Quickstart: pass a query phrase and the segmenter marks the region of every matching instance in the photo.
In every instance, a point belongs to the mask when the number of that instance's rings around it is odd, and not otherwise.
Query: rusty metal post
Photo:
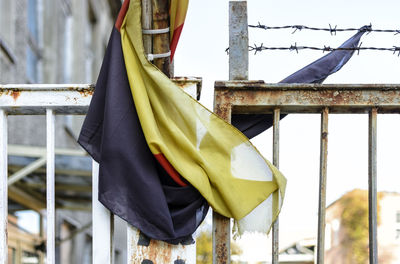
[[[213,210],[212,235],[213,257],[213,264],[230,264],[230,236],[231,230],[230,223],[230,219],[223,216],[214,211]],[[214,100],[214,112],[223,119],[229,123],[231,122],[231,113],[232,109],[230,104],[225,104],[221,105],[216,103],[217,100]]]
[[[324,107],[321,117],[321,127],[320,150],[320,179],[319,198],[318,221],[318,230],[317,253],[317,264],[324,264],[325,236],[325,231],[326,201],[326,192],[327,170],[327,165],[328,143],[328,121],[329,109]]]
[[[229,4],[229,80],[248,80],[248,36],[247,13],[247,1],[230,1]],[[230,219],[222,216],[213,211],[213,264],[226,264],[230,263]],[[231,109],[228,109],[228,111],[224,111],[226,114],[220,117],[224,119],[228,122],[230,122],[231,116]],[[214,107],[214,111],[219,110]]]
[[[368,183],[369,207],[369,256],[370,264],[374,264],[378,263],[377,235],[377,109],[373,108],[369,114],[369,136],[368,159],[368,176],[369,174]]]
[[[229,4],[229,80],[248,80],[248,34],[247,5],[247,1],[243,0],[244,1],[230,1]]]
[[[274,109],[273,130],[273,165],[277,168],[279,169],[279,144],[280,126],[279,128],[280,122],[280,109]],[[272,234],[272,264],[278,264],[279,262],[279,218],[277,218],[273,225]]]
[[[169,1],[161,0],[152,0],[152,11],[153,29],[164,29],[169,27]],[[167,32],[162,34],[157,34],[153,36],[153,54],[159,54],[168,53],[170,50],[170,43],[169,36],[171,35]],[[154,59],[154,64],[160,69],[168,76],[170,77],[170,56],[163,58]]]

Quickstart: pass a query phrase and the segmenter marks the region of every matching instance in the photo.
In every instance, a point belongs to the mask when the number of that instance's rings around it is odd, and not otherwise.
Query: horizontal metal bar
[[[82,177],[92,177],[92,175],[91,171],[87,170],[83,171],[84,170],[74,169],[57,169],[56,167],[55,171],[56,175],[68,175],[71,177],[77,176]],[[18,170],[23,168],[23,166],[10,165],[9,163],[8,167],[10,171],[15,172]],[[37,170],[36,168],[36,173],[43,174],[47,173],[46,172],[46,168],[38,168]]]
[[[0,84],[0,89],[6,90],[27,91],[56,91],[54,92],[63,91],[69,91],[90,90],[94,90],[94,85],[92,84]]]
[[[41,200],[28,193],[23,189],[19,187],[14,186],[10,186],[8,189],[8,198],[26,207],[27,208],[40,212],[41,210],[46,208],[46,204],[44,200]]]
[[[5,110],[7,114],[16,115],[45,115],[47,107],[53,109],[56,114],[86,114],[94,91],[94,85],[88,84],[16,84],[0,85],[0,109]],[[172,79],[176,84],[188,93],[195,91],[198,99],[200,98],[202,79],[194,77],[179,77]]]
[[[30,174],[40,167],[42,167],[45,163],[46,165],[46,158],[45,156],[36,160],[20,170],[8,177],[8,187],[26,176]]]
[[[31,146],[21,145],[17,145],[9,144],[8,147],[8,155],[18,156],[29,157],[41,157],[46,155],[46,148],[44,147]],[[88,155],[86,151],[77,149],[57,148],[55,148],[55,154],[57,155],[74,156],[86,156]]]
[[[233,89],[238,90],[243,89],[276,90],[338,90],[342,89],[347,90],[400,90],[400,84],[320,84],[298,83],[289,84],[281,83],[266,83],[261,80],[235,80],[231,81],[215,81],[215,87],[217,90],[222,89]]]
[[[56,184],[55,186],[55,190],[58,191],[63,191],[82,192],[91,192],[92,190],[92,186],[87,185],[69,184]],[[45,188],[46,186],[46,184],[42,183],[30,182],[26,182],[22,184],[21,185],[21,186],[33,188]]]
[[[215,94],[217,109],[227,109],[231,108],[233,113],[272,113],[274,108],[279,107],[282,113],[289,113],[293,112],[302,113],[320,113],[325,107],[329,107],[331,113],[367,113],[373,107],[378,107],[381,113],[400,113],[400,85],[396,84],[356,84],[352,85],[344,84],[339,85],[335,84],[324,85],[308,84],[266,84],[262,82],[248,81],[250,82],[240,81],[230,82],[215,82]]]
[[[84,114],[87,112],[94,89],[92,85],[17,85],[5,85],[0,87],[0,107],[5,110],[10,114],[24,114],[28,115],[33,114],[38,114],[45,115],[47,107],[55,110],[55,113],[62,114]]]

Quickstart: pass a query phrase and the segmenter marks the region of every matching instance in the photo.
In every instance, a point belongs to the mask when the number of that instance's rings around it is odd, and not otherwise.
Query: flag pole
[[[164,29],[169,27],[169,1],[161,0],[153,0],[152,15],[153,29]],[[153,54],[164,54],[170,52],[170,36],[169,32],[166,33],[153,35]],[[170,73],[170,56],[162,58],[154,59],[154,65],[158,68],[165,74],[169,77],[173,77]]]
[[[136,228],[128,224],[127,231],[128,245],[127,243],[128,263],[163,263],[167,264],[180,263],[196,263],[196,244],[181,245],[183,244],[175,245],[169,244],[165,242],[151,239],[147,237]],[[168,1],[160,0],[142,0],[142,30],[165,29],[169,27],[169,10]],[[143,34],[143,41],[144,49],[146,54],[164,54],[169,52],[170,48],[169,32],[158,34]],[[154,65],[164,72],[169,77],[173,77],[173,70],[170,66],[170,57],[157,58],[152,61]],[[196,99],[197,91],[192,96]]]

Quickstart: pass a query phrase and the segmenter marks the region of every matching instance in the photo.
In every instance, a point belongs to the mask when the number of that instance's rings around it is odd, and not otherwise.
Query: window
[[[38,12],[38,0],[27,0],[27,17],[28,39],[28,43],[26,49],[26,74],[28,82],[33,83],[39,83],[39,61],[40,57],[39,50],[39,36],[38,17],[39,19]]]
[[[27,46],[26,55],[26,72],[28,80],[31,83],[37,83],[38,81],[38,64],[39,60],[37,54],[35,53],[30,45]]]
[[[400,229],[397,229],[396,232],[396,240],[400,240]]]
[[[30,35],[37,44],[39,38],[38,33],[38,15],[37,0],[28,0],[28,18],[27,16],[28,24],[28,28]]]

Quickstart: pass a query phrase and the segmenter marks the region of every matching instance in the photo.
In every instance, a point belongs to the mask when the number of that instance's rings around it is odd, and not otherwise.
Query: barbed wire
[[[390,51],[399,56],[400,56],[400,46],[393,46],[392,48],[372,47],[361,47],[362,43],[362,41],[357,47],[349,48],[332,48],[329,46],[320,47],[304,46],[297,46],[297,43],[288,47],[269,47],[263,46],[263,42],[258,47],[255,43],[254,46],[249,46],[249,51],[254,51],[254,54],[258,54],[256,53],[267,50],[286,50],[299,52],[299,50],[315,50],[324,52],[339,51],[357,51],[357,54],[359,54],[360,50],[364,50],[385,51]],[[229,48],[228,48],[224,51],[228,53],[229,55]]]
[[[321,31],[325,31],[330,32],[331,35],[336,35],[337,32],[354,31],[364,31],[368,33],[372,32],[389,33],[394,33],[394,35],[400,34],[400,29],[373,29],[371,24],[367,26],[362,27],[361,29],[359,28],[337,28],[337,24],[333,27],[329,23],[329,28],[325,28],[313,27],[302,25],[296,25],[274,26],[267,26],[262,24],[261,25],[259,21],[257,25],[247,25],[252,28],[257,28],[267,30],[291,29],[295,30],[291,33],[293,34],[298,31],[300,31],[304,29],[306,30]]]

